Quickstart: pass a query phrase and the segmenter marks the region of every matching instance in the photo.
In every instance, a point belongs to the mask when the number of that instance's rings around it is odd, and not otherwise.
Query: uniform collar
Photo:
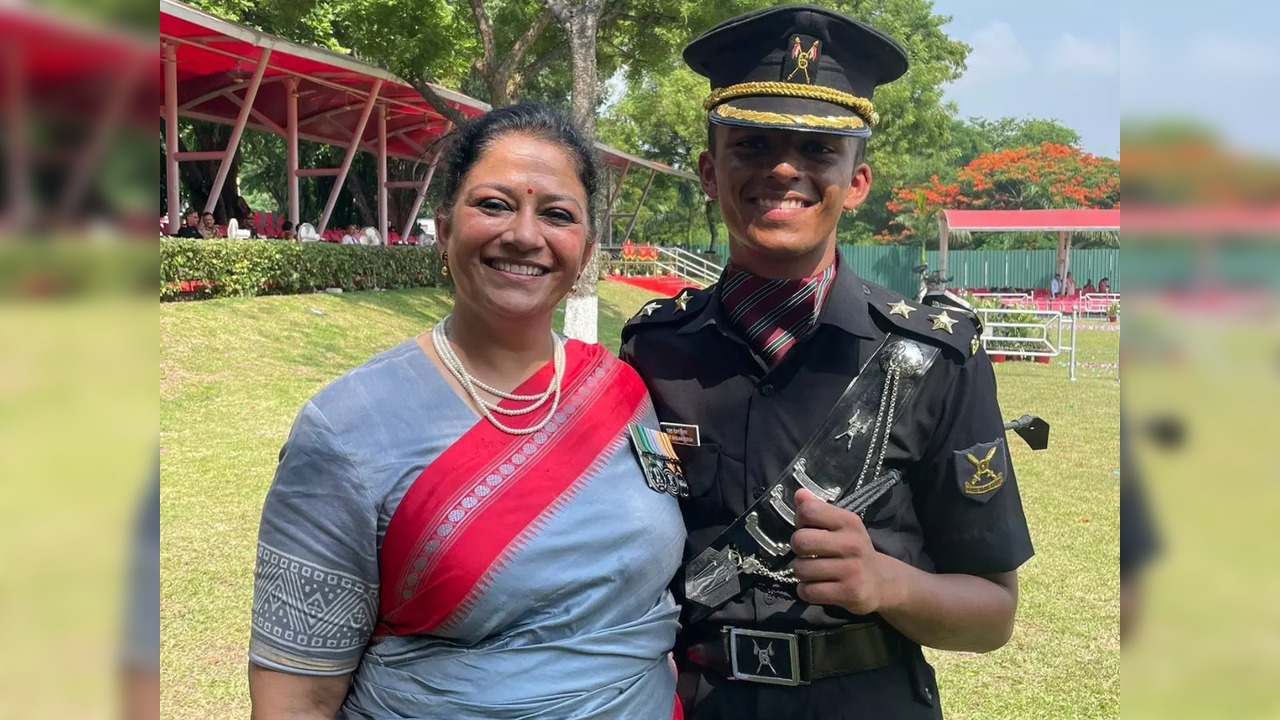
[[[850,334],[865,338],[873,339],[881,336],[870,316],[870,302],[872,291],[866,282],[856,275],[843,261],[838,252],[836,258],[837,268],[836,277],[818,321],[819,325],[831,325]]]
[[[881,336],[870,317],[869,306],[871,291],[865,282],[848,268],[837,253],[835,261],[837,265],[836,276],[818,320],[819,325],[831,325],[852,335],[873,339]],[[715,286],[709,290],[710,296],[699,312],[678,330],[679,334],[694,333],[711,324],[719,325],[724,333],[736,336],[731,325],[721,311],[722,306],[720,288],[726,276],[727,264]]]

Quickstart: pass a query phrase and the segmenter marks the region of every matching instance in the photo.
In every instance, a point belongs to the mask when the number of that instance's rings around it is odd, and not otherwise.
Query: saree
[[[667,658],[677,627],[678,609],[666,588],[680,560],[684,531],[675,499],[649,489],[624,437],[627,422],[658,426],[639,376],[599,346],[568,341],[561,405],[542,431],[521,436],[504,434],[474,414],[412,341],[386,353],[322,391],[299,415],[264,508],[255,591],[251,660],[272,669],[309,674],[354,674],[340,718],[672,718],[675,678]],[[547,365],[514,392],[524,395],[545,388],[553,371]]]

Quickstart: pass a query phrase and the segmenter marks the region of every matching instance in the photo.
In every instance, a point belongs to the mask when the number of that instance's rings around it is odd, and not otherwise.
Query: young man
[[[822,8],[791,5],[751,13],[716,26],[685,48],[685,62],[710,80],[708,150],[699,160],[703,191],[719,202],[730,237],[730,264],[713,287],[646,304],[624,329],[621,357],[638,369],[676,446],[690,491],[682,506],[688,531],[684,568],[674,584],[686,609],[676,650],[686,717],[695,720],[722,718],[941,718],[937,687],[920,646],[981,652],[1000,648],[1011,635],[1017,600],[1017,568],[1033,554],[1007,449],[991,363],[979,346],[976,324],[960,308],[923,306],[858,278],[837,259],[836,229],[840,216],[867,200],[873,174],[862,158],[875,115],[871,90],[904,74],[907,57],[894,41],[862,23]]]

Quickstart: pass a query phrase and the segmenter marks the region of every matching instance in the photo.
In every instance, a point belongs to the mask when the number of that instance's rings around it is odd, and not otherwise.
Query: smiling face
[[[215,216],[211,213],[204,213],[201,218],[202,223],[205,227],[210,228],[215,227]]]
[[[704,153],[699,160],[699,175],[705,193],[718,201],[730,236],[733,263],[760,277],[804,277],[822,268],[835,254],[835,230],[843,212],[860,206],[870,191],[871,175],[868,165],[856,162],[856,139],[820,133],[726,126],[713,129],[714,153]]]
[[[437,210],[438,242],[448,253],[449,270],[457,290],[455,311],[472,312],[509,319],[546,319],[569,291],[590,254],[588,200],[572,156],[558,144],[519,132],[510,132],[495,139],[461,179],[451,210]]]

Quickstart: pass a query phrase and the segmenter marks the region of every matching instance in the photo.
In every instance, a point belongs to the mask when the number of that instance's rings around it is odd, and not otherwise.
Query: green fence
[[[1017,288],[1048,287],[1055,270],[1056,250],[985,250],[951,251],[948,255],[948,273],[951,287],[978,288],[1008,287]],[[840,246],[842,261],[861,277],[905,295],[914,296],[918,289],[919,277],[911,269],[920,264],[920,247],[894,246]],[[1113,291],[1121,291],[1119,249],[1098,249],[1072,250],[1069,268],[1078,285],[1082,287],[1090,280],[1095,283],[1103,277],[1108,278]],[[938,268],[938,251],[927,251],[925,261],[932,270]]]

